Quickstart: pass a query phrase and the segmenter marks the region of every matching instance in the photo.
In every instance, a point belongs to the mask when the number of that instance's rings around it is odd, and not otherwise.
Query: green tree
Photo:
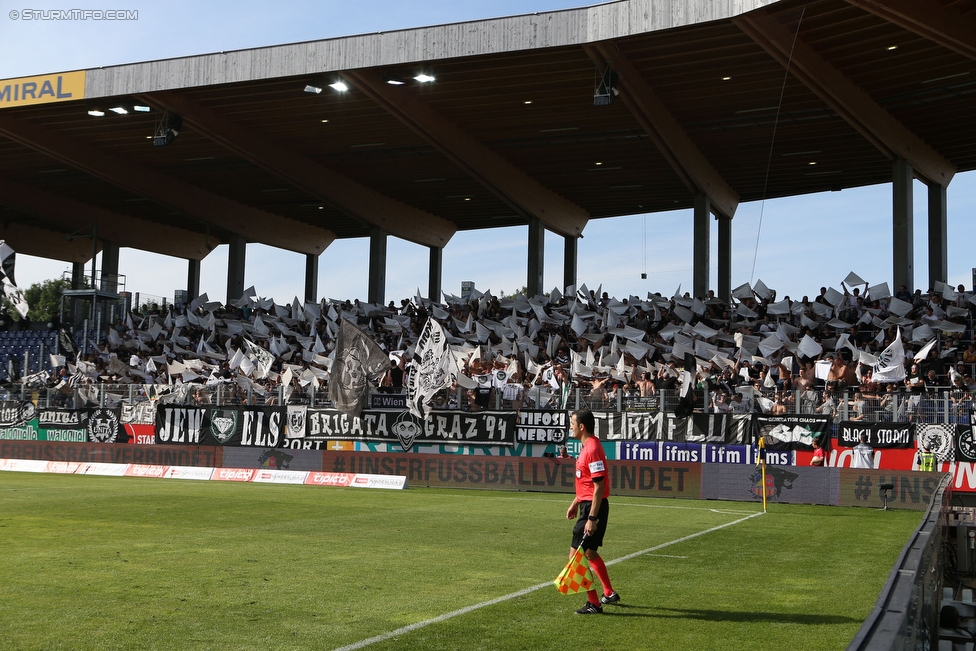
[[[46,322],[59,315],[63,290],[71,287],[70,279],[61,278],[49,280],[33,284],[23,292],[29,307],[28,317],[33,322]],[[15,320],[20,320],[20,315],[4,296],[2,303],[5,310]]]

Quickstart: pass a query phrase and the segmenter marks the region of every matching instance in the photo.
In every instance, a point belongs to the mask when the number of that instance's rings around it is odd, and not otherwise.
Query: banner
[[[568,412],[562,411],[536,410],[523,410],[518,413],[518,421],[515,440],[520,443],[525,442],[551,443],[560,444],[564,443],[568,437],[569,417]]]
[[[595,420],[595,434],[603,441],[612,441],[655,440],[700,443],[744,444],[748,442],[751,425],[751,417],[747,415],[715,414],[696,414],[683,418],[667,413],[633,412],[594,412]]]
[[[121,424],[120,419],[121,409],[97,408],[90,410],[88,421],[88,438],[91,443],[129,443],[129,438]]]
[[[407,394],[372,393],[370,397],[370,409],[385,409],[401,411],[408,409],[407,402]]]
[[[150,445],[155,443],[155,433],[156,401],[149,400],[133,404],[123,403],[121,407],[120,420],[122,426],[132,443],[143,445]]]
[[[87,431],[87,420],[88,412],[84,410],[67,410],[47,409],[38,411],[33,402],[3,401],[0,405],[0,440],[25,441],[86,442],[88,438]]]
[[[286,411],[284,407],[211,407],[205,408],[173,406],[166,405],[158,407],[156,417],[156,444],[184,444],[213,446],[282,447],[285,441]]]
[[[307,413],[306,438],[325,440],[352,440],[397,443],[405,450],[410,450],[415,443],[443,443],[512,446],[515,442],[517,412],[483,412],[431,411],[423,422],[408,412],[364,411],[361,418],[350,417],[336,410],[317,410],[309,409]]]
[[[838,425],[837,436],[837,445],[843,447],[854,447],[860,443],[861,434],[867,434],[868,438],[867,444],[874,448],[908,448],[914,446],[914,433],[912,424],[900,423],[844,421]]]
[[[919,449],[926,447],[934,454],[939,462],[954,461],[956,424],[934,424],[914,423],[916,444]]]
[[[780,450],[786,449],[795,450],[812,450],[812,441],[818,438],[822,441],[829,437],[829,417],[825,416],[801,415],[785,415],[771,416],[757,415],[753,417],[756,429],[755,440],[765,436],[767,449]]]
[[[956,440],[956,460],[966,462],[976,462],[976,431],[972,425],[957,425]]]

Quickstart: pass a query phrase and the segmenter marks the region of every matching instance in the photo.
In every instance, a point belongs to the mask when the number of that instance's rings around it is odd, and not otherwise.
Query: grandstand
[[[562,490],[550,459],[565,440],[565,413],[585,405],[597,411],[597,433],[616,463],[615,487],[626,494],[761,500],[927,510],[927,536],[940,518],[976,514],[976,447],[971,414],[976,385],[972,291],[946,284],[947,187],[956,172],[976,169],[975,100],[968,81],[973,50],[951,27],[972,25],[974,2],[929,2],[907,14],[886,1],[689,2],[666,17],[641,0],[624,0],[592,8],[120,66],[13,80],[5,88],[72,88],[71,92],[28,102],[0,92],[0,184],[7,241],[19,251],[74,263],[67,309],[52,328],[0,331],[0,377],[6,380],[0,447],[9,456],[77,463],[92,459],[184,466],[350,468],[404,473],[428,486],[485,487],[492,473],[467,473],[468,457],[501,457],[496,479],[533,490]],[[871,285],[852,274],[811,301],[791,301],[760,282],[731,288],[731,222],[739,202],[891,182],[893,267],[890,281]],[[608,296],[578,283],[576,245],[589,220],[643,211],[694,209],[694,290],[682,295]],[[526,293],[507,298],[474,291],[463,299],[441,291],[442,253],[456,231],[518,225],[528,228]],[[281,304],[244,287],[246,243],[255,241],[306,255],[304,298]],[[317,287],[318,258],[336,238],[370,238],[368,302],[322,300]],[[123,245],[187,259],[187,282],[179,301],[124,295],[117,255]],[[389,358],[390,370],[373,378],[357,414],[335,408],[333,366],[346,350],[338,335],[346,322]],[[430,251],[428,293],[386,305],[386,242],[391,235],[425,246]],[[914,292],[912,186],[916,176],[928,187],[930,254],[928,292]],[[216,245],[229,244],[226,301],[199,294],[200,263]],[[449,382],[417,400],[425,328],[443,327],[436,358]],[[542,293],[545,230],[565,239],[562,291]],[[912,577],[912,589],[929,599],[917,619],[899,619],[911,636],[934,641],[932,573]],[[770,168],[771,151],[748,145],[769,125],[780,127],[775,153],[787,163]],[[710,221],[718,219],[718,292],[709,292]],[[873,467],[852,469],[852,450],[862,435],[873,448]],[[928,568],[939,568],[937,535],[918,545]],[[103,269],[86,284],[84,267],[100,248]],[[922,449],[935,453],[937,474],[919,472]],[[323,105],[343,133],[321,135]],[[890,40],[913,55],[892,59],[879,44]],[[618,167],[594,163],[609,146],[623,163]],[[811,467],[814,443],[829,450],[823,468]],[[413,65],[437,67],[437,75],[404,76]],[[769,480],[754,467],[761,457],[775,468]],[[818,173],[803,158],[816,141]],[[131,118],[102,122],[106,109]],[[156,148],[145,147],[145,133],[155,130]],[[946,480],[959,504],[947,507]]]

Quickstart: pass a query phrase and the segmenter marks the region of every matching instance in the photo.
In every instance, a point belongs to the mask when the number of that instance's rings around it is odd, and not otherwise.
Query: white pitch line
[[[520,597],[553,585],[553,581],[547,581],[494,599],[469,606],[443,614],[434,618],[422,621],[348,645],[334,649],[333,651],[356,651],[372,644],[382,642],[401,635],[486,607],[491,606]],[[763,512],[757,512],[743,518],[676,539],[671,541],[606,562],[607,567],[634,558],[732,526],[763,514]]]

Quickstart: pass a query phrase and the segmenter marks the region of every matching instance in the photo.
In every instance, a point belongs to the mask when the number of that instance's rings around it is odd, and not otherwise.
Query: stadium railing
[[[943,568],[942,551],[947,523],[951,491],[949,487],[950,475],[945,474],[921,523],[901,552],[872,611],[848,646],[846,651],[895,651],[938,648],[939,616],[941,600]]]
[[[822,390],[779,392],[789,414],[816,414],[830,416],[833,423],[850,420],[863,420],[869,422],[908,422],[958,424],[969,424],[973,401],[967,396],[960,399],[947,389],[923,394],[916,400],[907,392],[895,392],[880,399],[867,397],[858,408],[849,389],[827,393]],[[516,411],[523,409],[575,410],[583,407],[603,411],[648,411],[675,412],[679,401],[678,391],[664,390],[651,397],[632,395],[599,393],[595,396],[582,388],[575,388],[564,395],[533,387],[508,400],[500,390],[492,390],[487,402],[478,405],[470,391],[460,388],[442,391],[434,398],[433,409]],[[279,386],[267,389],[253,386],[246,389],[235,383],[224,382],[216,384],[188,384],[185,397],[179,401],[185,404],[242,405],[276,405],[299,404],[320,408],[332,407],[325,387],[296,387],[289,390]],[[147,384],[83,384],[68,388],[41,387],[29,388],[17,383],[0,386],[0,397],[30,399],[42,407],[113,406],[123,402],[136,403],[148,400]],[[762,413],[758,397],[774,401],[777,396],[776,390],[761,390],[745,402],[745,413]],[[695,412],[713,412],[709,391],[698,390],[695,397]]]

